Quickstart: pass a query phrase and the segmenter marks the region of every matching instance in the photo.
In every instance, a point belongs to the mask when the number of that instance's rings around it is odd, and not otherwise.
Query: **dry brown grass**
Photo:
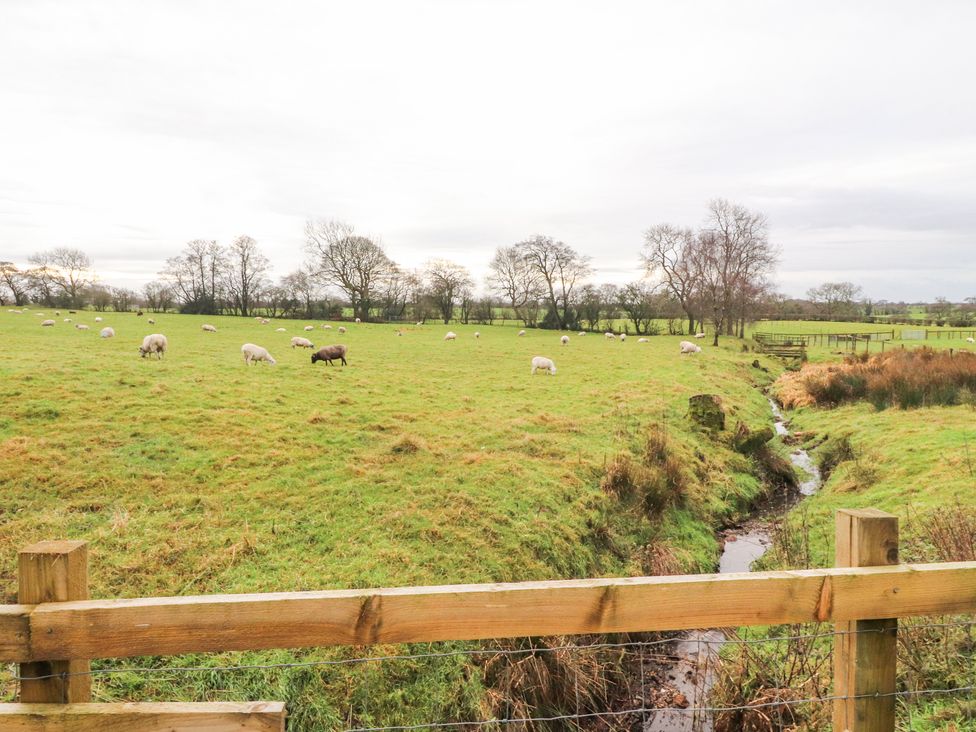
[[[857,400],[868,400],[878,408],[899,407],[904,409],[938,405],[953,405],[972,402],[976,393],[976,356],[968,353],[955,353],[923,348],[910,351],[893,351],[868,357],[864,355],[848,357],[843,364],[820,364],[806,365],[800,371],[785,374],[774,384],[773,391],[778,400],[787,408],[815,405],[830,407]]]

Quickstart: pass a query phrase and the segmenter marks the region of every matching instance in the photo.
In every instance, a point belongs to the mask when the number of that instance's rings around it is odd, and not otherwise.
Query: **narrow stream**
[[[694,707],[708,707],[708,698],[715,683],[715,671],[719,650],[726,638],[722,631],[713,629],[687,632],[672,648],[674,660],[666,671],[666,680],[687,703],[688,709],[679,711],[672,710],[650,713],[644,727],[644,732],[713,732],[711,714],[694,712]],[[726,533],[718,569],[719,573],[749,572],[754,562],[764,555],[772,543],[768,521],[760,516],[744,523],[739,529]],[[800,448],[794,448],[789,458],[801,476],[806,475],[799,485],[800,498],[812,495],[820,488],[821,478],[819,470],[808,452]],[[770,397],[769,402],[774,421],[775,434],[782,438],[791,434],[779,406]]]

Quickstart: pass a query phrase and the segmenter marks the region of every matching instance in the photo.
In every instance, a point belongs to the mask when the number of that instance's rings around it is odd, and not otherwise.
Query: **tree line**
[[[808,292],[808,300],[790,300],[776,293],[771,278],[779,251],[769,240],[765,215],[719,198],[708,203],[702,225],[696,228],[660,223],[646,230],[635,280],[623,286],[591,283],[592,260],[568,244],[541,234],[495,250],[480,295],[470,271],[458,263],[434,258],[418,270],[407,270],[391,259],[378,239],[357,233],[352,225],[341,221],[316,219],[305,222],[305,260],[300,268],[272,281],[270,261],[253,238],[242,235],[226,246],[212,240],[191,240],[140,293],[98,283],[90,257],[77,249],[59,248],[33,255],[24,271],[9,262],[0,262],[0,304],[22,305],[31,302],[53,307],[128,310],[135,308],[203,314],[268,315],[272,317],[341,318],[347,306],[360,319],[493,323],[497,319],[516,319],[526,326],[559,329],[616,329],[622,318],[633,333],[654,334],[665,326],[671,334],[711,330],[715,344],[721,334],[743,336],[748,321],[798,309],[828,318],[845,319],[881,306],[861,299],[860,288],[850,283],[827,283]]]

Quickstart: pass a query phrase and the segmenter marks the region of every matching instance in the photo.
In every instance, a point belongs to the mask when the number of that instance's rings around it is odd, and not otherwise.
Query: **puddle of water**
[[[689,708],[685,710],[670,710],[650,713],[642,732],[712,732],[713,726],[710,715],[692,711],[696,707],[707,706],[708,697],[715,683],[719,651],[726,637],[720,630],[690,631],[675,643],[673,651],[676,659],[666,671],[667,682],[687,698]],[[719,562],[719,573],[750,572],[754,562],[763,556],[772,544],[770,535],[765,525],[747,527],[740,533],[731,533],[726,538]],[[799,483],[799,492],[804,496],[813,495],[821,486],[821,474],[808,452],[798,447],[789,455],[792,464],[809,477]],[[783,413],[774,400],[769,399],[776,434],[782,438],[791,434]]]

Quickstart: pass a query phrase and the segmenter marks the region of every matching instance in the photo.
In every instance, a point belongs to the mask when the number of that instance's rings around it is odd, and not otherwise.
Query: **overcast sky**
[[[970,2],[440,2],[57,2],[0,0],[0,258],[23,262],[33,250],[72,245],[90,253],[104,282],[139,287],[190,239],[255,236],[282,275],[301,262],[306,217],[339,217],[382,239],[391,257],[410,268],[436,256],[463,262],[480,280],[495,247],[543,232],[593,256],[597,281],[627,282],[638,277],[642,232],[654,223],[700,224],[708,198],[725,197],[766,213],[783,258],[776,278],[782,291],[796,296],[823,280],[852,280],[874,299],[915,300],[976,297],[976,3]]]

